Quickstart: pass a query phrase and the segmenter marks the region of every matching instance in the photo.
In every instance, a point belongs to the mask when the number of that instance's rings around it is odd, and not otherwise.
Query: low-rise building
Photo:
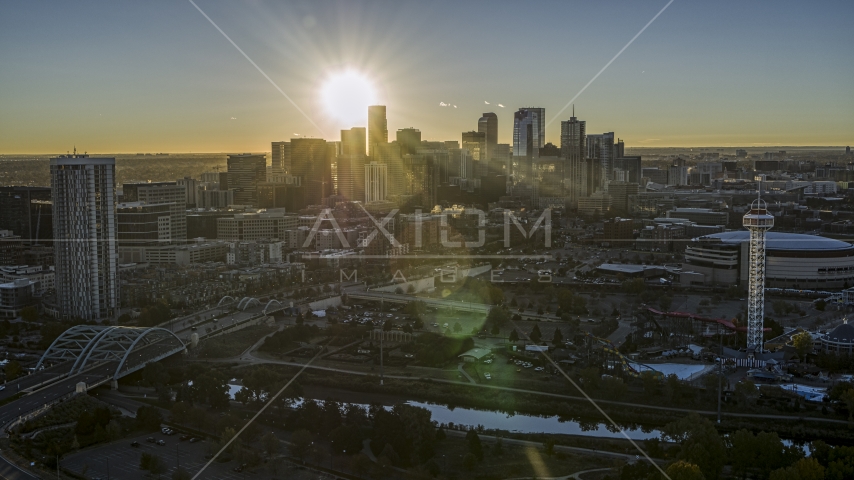
[[[36,293],[40,295],[47,291],[51,291],[55,289],[55,273],[53,267],[47,267],[39,265],[19,265],[15,266],[4,266],[0,267],[0,283],[8,283],[23,279],[37,282]]]
[[[0,284],[0,318],[12,319],[20,316],[21,310],[27,307],[36,305],[38,302],[37,292],[39,288],[37,281],[26,279],[18,279],[11,282]]]

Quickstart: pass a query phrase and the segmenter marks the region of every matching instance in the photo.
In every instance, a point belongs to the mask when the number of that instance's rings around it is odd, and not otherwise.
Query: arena
[[[820,290],[830,290],[854,287],[854,244],[819,236],[776,232],[770,231],[766,237],[766,287]],[[738,285],[746,287],[748,278],[748,249],[749,231],[741,230],[707,235],[693,239],[685,251],[685,261],[682,266],[681,284],[728,285]]]

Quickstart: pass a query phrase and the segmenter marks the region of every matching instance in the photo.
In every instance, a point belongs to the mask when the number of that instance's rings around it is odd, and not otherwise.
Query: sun
[[[362,73],[352,70],[348,70],[330,75],[324,83],[321,90],[321,99],[327,113],[346,125],[361,124],[365,123],[368,106],[375,104],[377,100],[374,86]]]

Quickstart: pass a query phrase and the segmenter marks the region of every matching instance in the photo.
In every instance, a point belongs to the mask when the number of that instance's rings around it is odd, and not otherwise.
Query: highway
[[[74,391],[77,383],[82,381],[89,385],[103,380],[114,373],[118,362],[106,362],[82,374],[63,379],[6,405],[0,406],[0,425],[4,426],[13,421],[18,417],[41,407],[46,404],[50,403],[61,397]]]
[[[38,478],[19,468],[10,462],[0,454],[0,480],[29,480]]]
[[[5,426],[19,417],[39,408],[75,391],[77,383],[84,382],[89,387],[103,382],[114,375],[119,363],[118,361],[107,361],[96,365],[94,361],[90,361],[94,366],[79,374],[62,379],[37,390],[33,393],[22,397],[8,404],[0,406],[0,426]],[[126,370],[166,353],[176,348],[174,339],[172,343],[162,341],[136,348],[126,360]],[[34,383],[55,377],[54,375],[43,376],[44,371],[30,376]]]
[[[73,361],[66,361],[37,372],[32,373],[18,378],[5,384],[5,389],[0,391],[0,401],[4,400],[28,388],[33,387],[39,384],[59,377],[68,373],[73,365]]]

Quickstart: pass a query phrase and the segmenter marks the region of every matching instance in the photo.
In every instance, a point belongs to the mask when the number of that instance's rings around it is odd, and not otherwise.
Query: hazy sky
[[[388,106],[390,140],[398,128],[417,127],[426,140],[459,140],[461,131],[476,129],[480,114],[492,110],[499,115],[500,142],[511,143],[513,110],[526,106],[544,107],[549,121],[668,1],[599,1],[499,2],[495,1],[251,2],[196,0],[197,5],[322,128],[322,132],[302,116],[188,1],[107,2],[0,2],[0,153],[49,153],[77,148],[94,152],[210,152],[269,151],[271,141],[302,135],[338,140],[341,126],[324,108],[318,92],[325,78],[347,68],[359,70],[376,85],[380,102]],[[847,145],[854,141],[854,1],[712,1],[676,0],[575,102],[576,116],[587,121],[588,134],[613,131],[630,146],[771,145]],[[559,144],[559,121],[570,117],[569,109],[547,128],[547,141]]]

